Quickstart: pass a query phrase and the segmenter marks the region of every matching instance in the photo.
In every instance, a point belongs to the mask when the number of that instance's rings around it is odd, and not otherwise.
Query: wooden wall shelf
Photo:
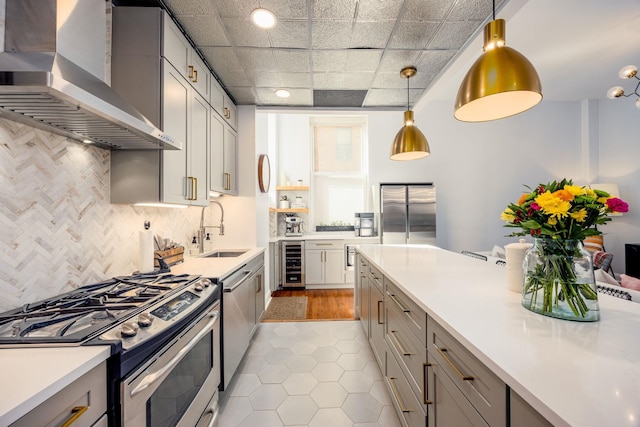
[[[276,186],[276,190],[279,191],[307,191],[309,190],[309,186]]]
[[[270,213],[271,212],[286,213],[307,213],[309,212],[309,208],[290,208],[286,209],[274,208],[269,208]]]

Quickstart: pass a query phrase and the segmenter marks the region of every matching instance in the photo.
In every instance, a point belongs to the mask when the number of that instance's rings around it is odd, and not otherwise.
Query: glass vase
[[[522,297],[522,305],[529,310],[543,315],[567,320],[582,321],[596,321],[600,319],[596,285],[591,255],[579,240],[559,240],[548,238],[535,238],[533,247],[526,252],[523,265],[524,269],[524,283]]]

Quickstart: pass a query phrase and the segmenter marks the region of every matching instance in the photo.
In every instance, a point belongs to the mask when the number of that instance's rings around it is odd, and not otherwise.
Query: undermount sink
[[[237,257],[244,254],[249,251],[245,250],[236,250],[238,251],[230,250],[223,250],[219,251],[214,251],[210,253],[201,256],[201,257],[210,258],[218,258]]]

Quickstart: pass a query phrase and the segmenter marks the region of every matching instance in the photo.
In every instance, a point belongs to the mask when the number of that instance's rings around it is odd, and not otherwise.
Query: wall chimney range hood
[[[108,149],[182,149],[182,141],[178,141],[163,132],[123,99],[105,83],[107,26],[107,8],[105,0],[0,0],[0,6],[5,2],[4,34],[0,34],[0,46],[4,47],[0,55],[0,116],[82,141],[89,142]]]

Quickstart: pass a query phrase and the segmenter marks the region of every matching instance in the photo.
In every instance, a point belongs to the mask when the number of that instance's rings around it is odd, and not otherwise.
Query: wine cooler
[[[304,268],[304,241],[281,241],[282,253],[282,284],[283,288],[305,288]]]

